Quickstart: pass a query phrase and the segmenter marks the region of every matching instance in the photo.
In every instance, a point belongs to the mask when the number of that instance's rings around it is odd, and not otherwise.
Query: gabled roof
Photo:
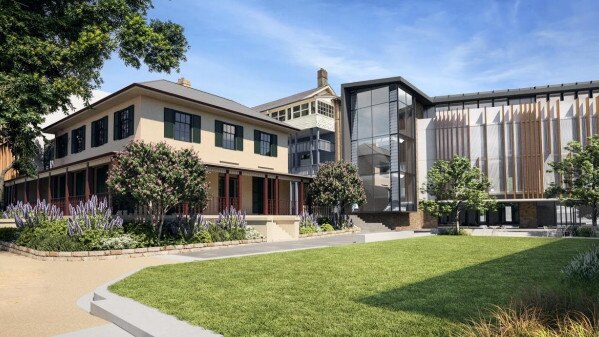
[[[319,87],[315,88],[298,93],[279,99],[256,106],[251,109],[261,112],[275,108],[287,105],[313,96],[325,89],[329,89],[334,95],[336,95],[334,91],[329,85],[325,85],[327,86]]]
[[[254,119],[296,131],[300,130],[286,123],[279,121],[241,104],[237,102],[212,94],[165,80],[156,80],[137,83],[134,83],[80,110],[45,128],[42,131],[46,132],[76,116],[126,91],[136,87],[168,95],[215,108]]]

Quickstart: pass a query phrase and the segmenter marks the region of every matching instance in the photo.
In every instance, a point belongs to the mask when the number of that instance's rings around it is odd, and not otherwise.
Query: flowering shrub
[[[81,202],[75,207],[69,205],[70,208],[71,218],[67,219],[67,228],[69,236],[79,236],[83,235],[85,230],[98,229],[98,230],[109,231],[122,228],[123,219],[112,215],[112,211],[105,197],[104,201],[98,202],[98,198],[94,195],[87,202]]]
[[[103,250],[118,249],[124,249],[139,248],[140,244],[135,237],[129,234],[122,234],[114,237],[104,238],[103,237],[100,241],[99,249]]]
[[[233,229],[244,229],[247,225],[246,216],[244,212],[236,210],[235,207],[231,206],[229,208],[224,210],[224,211],[219,213],[219,216],[215,223],[218,226],[224,229],[230,230]]]
[[[599,281],[599,246],[596,246],[595,248],[587,252],[581,253],[573,258],[566,267],[561,270],[568,280],[576,282],[595,282]]]
[[[63,219],[63,213],[54,205],[48,203],[44,200],[39,200],[38,198],[36,206],[32,207],[29,203],[18,202],[14,205],[9,205],[3,215],[4,218],[14,218],[17,228],[21,229],[27,227],[34,228],[42,224],[47,221],[53,221]]]
[[[307,234],[311,233],[320,232],[322,228],[318,225],[318,221],[314,215],[304,211],[300,216],[299,229],[300,234]]]
[[[179,215],[175,220],[168,223],[168,231],[171,236],[175,238],[180,238],[189,239],[193,237],[201,231],[207,231],[209,224],[202,214],[193,214],[188,217]]]
[[[264,236],[254,228],[251,226],[246,226],[245,231],[245,239],[250,240],[260,239],[264,238]]]

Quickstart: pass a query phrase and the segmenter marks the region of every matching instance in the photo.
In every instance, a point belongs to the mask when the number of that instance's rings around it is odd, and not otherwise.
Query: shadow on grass
[[[431,315],[457,322],[466,322],[471,319],[478,316],[492,305],[501,305],[508,304],[513,297],[539,287],[552,287],[560,285],[560,270],[570,259],[573,255],[581,250],[585,246],[569,244],[563,240],[550,242],[534,248],[482,263],[408,285],[378,293],[358,300],[361,303],[394,311],[411,311],[427,315]]]

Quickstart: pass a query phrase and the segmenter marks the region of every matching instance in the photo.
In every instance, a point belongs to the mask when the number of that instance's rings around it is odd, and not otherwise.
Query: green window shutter
[[[241,126],[235,126],[235,150],[242,151],[243,151],[243,127]]]
[[[72,154],[76,153],[75,148],[75,142],[76,130],[72,130],[71,135],[71,154]]]
[[[196,143],[200,143],[201,141],[200,133],[201,127],[201,117],[196,115],[192,115],[191,128],[192,142]]]
[[[220,121],[216,120],[215,123],[215,146],[219,147],[223,147],[223,123]]]
[[[93,121],[91,124],[91,147],[95,147],[97,146],[96,139],[97,136],[96,133],[98,125],[103,123],[103,119],[102,119],[98,121]]]
[[[83,125],[80,129],[81,136],[82,140],[82,146],[81,151],[85,150],[86,146],[86,125]]]
[[[164,110],[164,138],[174,138],[174,124],[175,114],[174,110],[173,110],[166,108]]]
[[[120,117],[120,111],[118,111],[114,113],[114,117],[113,140],[117,140],[121,139],[120,136],[120,131],[121,127],[120,122],[121,122]]]
[[[106,144],[108,141],[108,116],[105,116],[102,120],[103,129],[104,131],[103,136],[103,140],[102,144]]]
[[[260,136],[261,132],[257,130],[254,130],[254,153],[256,154],[260,154]]]
[[[129,110],[128,129],[128,135],[124,136],[126,137],[130,136],[134,134],[134,120],[135,122],[134,113],[134,106],[131,106],[127,109]]]
[[[272,134],[271,137],[271,142],[270,146],[271,154],[272,157],[277,157],[278,140],[277,135]]]

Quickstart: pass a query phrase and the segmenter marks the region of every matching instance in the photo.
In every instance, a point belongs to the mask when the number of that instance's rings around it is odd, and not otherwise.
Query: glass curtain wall
[[[415,117],[412,96],[402,90],[396,84],[359,90],[351,93],[350,122],[352,146],[352,162],[357,166],[366,191],[367,203],[361,207],[360,211],[370,212],[391,211],[414,211],[416,207],[415,152]]]

